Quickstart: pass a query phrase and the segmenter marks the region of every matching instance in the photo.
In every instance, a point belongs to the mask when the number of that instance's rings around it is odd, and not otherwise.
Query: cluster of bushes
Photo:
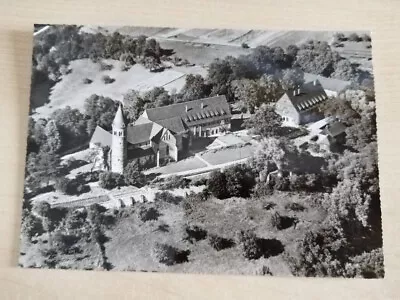
[[[160,189],[165,190],[171,190],[179,188],[186,188],[188,187],[190,183],[190,179],[187,179],[181,176],[169,176],[165,181],[160,183],[159,186]]]
[[[235,242],[231,239],[225,238],[214,234],[210,234],[209,237],[209,242],[210,244],[215,250],[220,251],[224,249],[230,248],[234,246],[235,244]]]
[[[171,193],[167,191],[164,191],[160,192],[156,192],[154,200],[156,202],[163,202],[173,204],[178,204],[182,202],[183,201],[183,197],[179,196],[176,196]]]
[[[152,253],[156,260],[161,263],[169,266],[180,263],[187,262],[190,251],[188,250],[184,251],[170,245],[162,243],[156,243],[153,249]]]
[[[259,258],[263,256],[267,258],[271,256],[275,256],[278,255],[284,251],[284,246],[279,240],[275,239],[268,239],[258,238],[252,230],[248,230],[246,231],[241,231],[239,235],[239,242],[242,249],[242,253],[244,257],[250,260]]]
[[[187,225],[185,229],[186,235],[184,239],[190,242],[191,243],[198,241],[203,240],[207,237],[207,231],[204,229],[196,225]]]
[[[83,181],[79,178],[69,179],[65,177],[61,177],[63,178],[58,178],[55,183],[55,189],[60,192],[64,194],[71,195],[79,195],[90,191],[90,187]]]
[[[99,175],[99,186],[103,188],[108,190],[125,185],[125,180],[123,175],[117,173],[109,172],[104,172]]]
[[[220,199],[223,199],[231,197],[249,197],[252,189],[255,184],[255,175],[253,171],[249,166],[245,165],[237,165],[227,169],[223,172],[219,171],[215,171],[210,174],[210,178],[207,182],[207,188],[211,194]]]
[[[149,207],[143,206],[139,208],[138,212],[138,216],[141,221],[145,222],[150,221],[157,220],[160,215],[160,214],[156,208],[152,206]]]

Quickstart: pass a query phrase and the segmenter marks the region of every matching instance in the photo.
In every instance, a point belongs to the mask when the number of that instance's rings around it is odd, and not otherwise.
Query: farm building
[[[120,105],[114,119],[112,133],[108,132],[101,128],[97,127],[90,141],[90,148],[110,146],[111,171],[122,174],[124,165],[129,161],[136,160],[142,165],[150,166],[155,165],[159,166],[161,162],[171,160],[176,161],[186,156],[194,139],[212,136],[217,136],[230,129],[231,114],[229,105],[224,95],[212,97],[145,110],[135,123],[127,125]]]
[[[317,80],[322,86],[326,93],[328,97],[336,97],[341,93],[345,91],[346,89],[350,87],[351,83],[352,82],[333,78],[329,78],[319,75],[308,73],[304,73],[304,76],[305,82],[312,82]]]
[[[276,113],[282,117],[284,121],[299,125],[314,122],[322,119],[323,115],[319,112],[318,108],[320,104],[326,101],[328,97],[324,89],[318,80],[314,80],[314,81],[306,83],[297,88],[288,90],[277,102],[275,108]]]

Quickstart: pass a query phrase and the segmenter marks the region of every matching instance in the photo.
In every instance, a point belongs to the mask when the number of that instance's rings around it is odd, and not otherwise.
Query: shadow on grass
[[[258,238],[256,242],[259,248],[261,253],[260,257],[262,256],[265,258],[278,255],[284,251],[284,247],[282,243],[279,240],[275,239],[268,239]]]

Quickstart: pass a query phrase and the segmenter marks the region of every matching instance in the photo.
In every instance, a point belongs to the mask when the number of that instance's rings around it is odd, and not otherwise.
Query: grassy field
[[[144,222],[139,219],[135,210],[127,217],[119,221],[114,228],[105,234],[112,239],[105,244],[107,257],[116,270],[122,270],[174,272],[241,274],[255,275],[259,273],[263,266],[267,266],[273,275],[284,276],[290,275],[290,271],[283,257],[285,254],[296,255],[296,241],[302,238],[305,232],[318,226],[325,217],[325,212],[313,207],[309,196],[278,192],[266,199],[249,199],[233,198],[225,200],[210,199],[197,205],[195,211],[190,215],[185,215],[182,205],[162,203],[157,206],[160,215],[157,220]],[[242,251],[237,242],[237,236],[240,230],[253,229],[259,239],[275,239],[281,242],[283,247],[280,252],[267,258],[263,257],[253,260],[249,260],[243,257]],[[156,261],[152,255],[152,250],[156,242],[169,244],[179,249],[190,252],[187,262],[170,266],[163,265]],[[192,243],[185,239],[185,228],[187,224],[196,225],[207,231],[207,235],[214,234],[235,241],[232,247],[218,251],[211,246],[207,238]],[[271,217],[276,212],[283,216],[290,216],[300,219],[297,226],[279,230],[271,225]],[[306,209],[302,212],[293,212],[284,207],[292,201],[304,205]],[[276,205],[272,211],[264,208],[267,201]]]
[[[185,78],[186,74],[205,74],[205,69],[199,66],[189,67],[182,66],[166,70],[160,73],[153,73],[146,69],[142,65],[136,64],[127,71],[121,71],[122,62],[114,60],[105,60],[105,62],[113,66],[112,70],[101,70],[99,63],[94,63],[88,59],[72,61],[70,65],[71,72],[62,76],[60,81],[55,84],[51,89],[48,104],[45,100],[40,103],[35,99],[36,112],[35,117],[45,117],[51,114],[55,109],[62,108],[68,105],[74,108],[83,109],[85,99],[94,94],[96,94],[111,98],[118,101],[122,100],[124,94],[128,91],[132,89],[144,92],[149,90],[157,86],[164,87],[169,91],[174,89],[178,91],[182,88],[185,83]],[[103,75],[107,75],[116,80],[109,84],[105,84],[102,79]],[[83,80],[87,78],[93,81],[89,84],[85,84]]]

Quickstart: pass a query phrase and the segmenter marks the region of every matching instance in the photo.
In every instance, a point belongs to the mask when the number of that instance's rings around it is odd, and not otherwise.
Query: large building
[[[275,110],[286,122],[299,125],[310,123],[321,119],[323,116],[318,109],[319,105],[329,99],[324,89],[318,80],[314,80],[314,81],[306,83],[297,88],[288,90],[277,102],[275,106]]]
[[[111,133],[99,127],[96,128],[90,143],[90,148],[97,148],[107,146],[111,148],[110,162],[111,172],[122,173],[124,165],[129,161],[136,160],[142,165],[152,166],[159,165],[165,161],[177,161],[186,156],[194,139],[217,136],[226,131],[230,130],[231,116],[230,108],[225,96],[216,96],[207,98],[150,109],[146,109],[140,117],[132,124],[127,124],[123,115],[122,106],[119,107],[112,125]]]
[[[351,81],[346,81],[334,78],[330,78],[319,75],[308,73],[304,73],[304,78],[305,82],[309,82],[318,81],[322,86],[326,93],[328,97],[337,97],[347,89],[351,86]]]

